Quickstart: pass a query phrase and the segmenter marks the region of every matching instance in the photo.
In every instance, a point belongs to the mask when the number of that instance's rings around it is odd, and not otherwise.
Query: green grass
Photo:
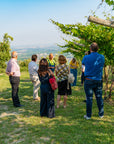
[[[32,92],[32,88],[33,88],[32,84],[29,80],[29,74],[26,72],[22,72],[21,76],[19,96],[21,103],[25,105],[23,108],[14,108],[12,104],[11,93],[11,87],[8,78],[5,74],[0,75],[0,144],[113,144],[114,142],[114,91],[111,101],[104,101],[104,107],[105,115],[103,119],[98,118],[98,109],[96,103],[95,96],[93,102],[93,112],[91,120],[85,120],[83,117],[85,113],[86,109],[86,104],[82,101],[85,99],[85,95],[83,87],[84,86],[80,86],[80,77],[78,77],[78,81],[77,86],[72,88],[72,95],[68,97],[67,108],[63,110],[63,99],[62,97],[60,108],[56,110],[56,104],[57,90],[55,93],[55,113],[56,117],[52,119],[44,117],[42,119],[39,112],[40,108],[40,103],[36,101],[33,101]]]

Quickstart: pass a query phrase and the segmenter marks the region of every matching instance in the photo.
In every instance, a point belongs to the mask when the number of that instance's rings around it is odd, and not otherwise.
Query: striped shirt
[[[17,60],[13,58],[11,58],[8,63],[7,65],[6,72],[13,72],[13,75],[12,76],[20,77],[20,68],[18,64],[17,65]]]
[[[60,82],[65,80],[68,79],[69,68],[68,67],[66,64],[59,64],[56,69],[57,77],[57,81]]]
[[[29,74],[34,76],[38,76],[38,65],[35,63],[37,62],[31,61],[28,66]]]

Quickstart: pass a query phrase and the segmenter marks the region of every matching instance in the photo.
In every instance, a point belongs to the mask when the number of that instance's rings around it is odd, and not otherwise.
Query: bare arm
[[[68,73],[70,73],[70,66],[68,66]]]
[[[55,74],[57,77],[57,65],[55,68]]]
[[[54,76],[54,74],[49,68],[49,75]]]
[[[82,65],[81,71],[84,72],[85,70],[85,65]]]

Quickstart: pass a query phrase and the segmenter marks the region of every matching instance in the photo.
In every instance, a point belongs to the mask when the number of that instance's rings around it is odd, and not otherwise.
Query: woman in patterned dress
[[[65,56],[61,55],[60,55],[58,59],[59,64],[57,66],[55,70],[55,73],[57,77],[58,87],[57,103],[57,108],[59,108],[60,101],[61,97],[61,95],[64,95],[64,106],[62,107],[66,108],[67,96],[68,95],[72,94],[71,93],[71,87],[69,83],[68,85],[68,80],[69,68],[66,64],[67,61]]]

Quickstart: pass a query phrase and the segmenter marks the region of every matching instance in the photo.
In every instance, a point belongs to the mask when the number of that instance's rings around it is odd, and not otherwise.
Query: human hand
[[[9,77],[10,73],[10,72],[6,72],[6,73]]]

